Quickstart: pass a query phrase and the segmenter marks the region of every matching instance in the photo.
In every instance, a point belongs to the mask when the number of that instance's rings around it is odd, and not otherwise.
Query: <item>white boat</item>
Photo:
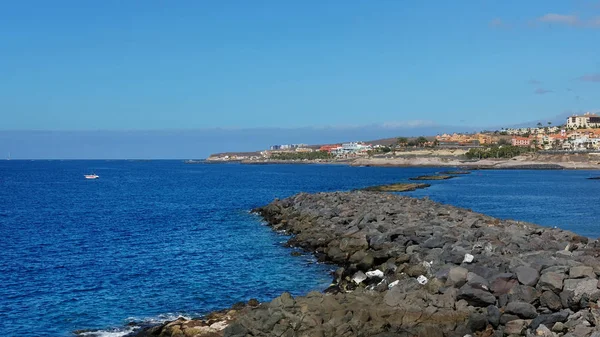
[[[98,179],[99,177],[99,176],[95,174],[90,174],[92,175],[85,175],[83,176],[87,179]]]

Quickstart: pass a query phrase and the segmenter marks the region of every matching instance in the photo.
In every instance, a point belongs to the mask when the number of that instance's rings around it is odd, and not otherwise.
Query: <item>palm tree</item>
[[[405,137],[398,137],[397,140],[397,144],[401,146],[406,146],[407,142],[408,144],[408,139]]]
[[[424,144],[428,142],[428,141],[425,137],[421,136],[419,137],[418,137],[416,141],[419,146],[423,146]]]

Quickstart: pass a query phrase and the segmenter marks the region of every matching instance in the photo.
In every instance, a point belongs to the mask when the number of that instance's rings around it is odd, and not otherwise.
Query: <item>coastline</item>
[[[321,164],[378,167],[455,167],[467,169],[531,169],[536,170],[553,169],[576,170],[600,170],[600,154],[596,153],[583,154],[577,153],[559,153],[555,154],[539,153],[523,155],[508,159],[490,159],[472,160],[465,158],[463,152],[451,153],[446,150],[440,151],[430,151],[426,153],[424,151],[404,152],[399,155],[382,157],[363,157],[323,160],[282,160],[264,159],[226,160],[206,159],[206,163],[223,163],[234,162],[249,165],[308,164]]]
[[[600,294],[597,277],[600,273],[600,243],[570,232],[517,221],[501,220],[467,210],[430,201],[388,194],[365,192],[337,192],[312,194],[301,193],[254,210],[265,218],[273,229],[294,235],[289,244],[315,253],[320,260],[338,265],[332,286],[323,293],[314,292],[294,298],[286,292],[269,303],[249,305],[239,310],[230,311],[222,321],[181,320],[164,324],[131,336],[173,335],[179,331],[182,336],[243,336],[250,335],[321,336],[349,336],[404,332],[419,336],[461,336],[476,332],[483,336],[535,333],[556,336],[569,332],[579,336],[589,336],[600,324],[600,311],[596,307]],[[204,327],[209,323],[216,324],[224,329],[201,332],[188,327]]]

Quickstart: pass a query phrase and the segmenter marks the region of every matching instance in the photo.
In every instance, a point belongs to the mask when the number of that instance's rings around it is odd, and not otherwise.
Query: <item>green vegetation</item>
[[[398,137],[397,140],[397,145],[401,146],[405,146],[407,145],[409,141],[408,142],[408,138],[404,137]]]
[[[472,159],[502,158],[512,158],[519,155],[533,151],[533,149],[529,147],[505,146],[495,146],[480,148],[472,148],[465,154],[467,158]]]
[[[387,153],[392,152],[392,148],[391,148],[387,146],[383,146],[385,147],[381,147],[371,150],[370,150],[367,152],[368,156],[372,156],[376,154]]]
[[[502,138],[498,141],[497,145],[511,145],[511,143],[508,139],[504,138]]]
[[[270,158],[272,159],[279,160],[315,160],[320,159],[325,160],[334,158],[335,157],[327,152],[321,151],[314,151],[312,152],[289,152],[273,153]]]
[[[362,189],[366,191],[385,192],[398,192],[413,191],[417,189],[426,188],[430,186],[429,184],[409,183],[394,183],[396,184],[381,185],[377,186],[373,186]]]

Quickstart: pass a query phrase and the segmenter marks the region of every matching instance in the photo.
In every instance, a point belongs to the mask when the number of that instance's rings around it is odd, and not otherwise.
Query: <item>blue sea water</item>
[[[255,297],[266,302],[286,290],[298,295],[313,290],[322,290],[330,283],[332,266],[317,263],[309,254],[294,258],[282,244],[288,238],[269,229],[250,209],[301,191],[310,192],[345,190],[406,180],[410,177],[440,171],[434,168],[384,168],[325,165],[280,165],[254,166],[234,164],[209,164],[187,165],[179,161],[1,161],[0,169],[0,335],[71,336],[75,329],[102,329],[106,331],[122,331],[127,322],[159,320],[180,315],[195,316]],[[471,174],[445,181],[435,181],[430,188],[407,194],[468,208],[501,218],[509,218],[565,228],[593,238],[600,236],[600,228],[595,210],[600,200],[600,181],[584,179],[600,173],[589,171],[475,171]],[[92,172],[101,176],[98,180],[84,180],[83,175]]]

